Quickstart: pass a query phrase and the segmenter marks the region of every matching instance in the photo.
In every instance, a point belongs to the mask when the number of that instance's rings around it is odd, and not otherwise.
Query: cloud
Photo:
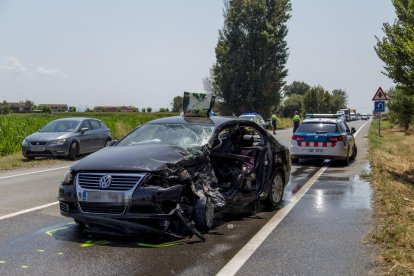
[[[2,70],[18,74],[28,74],[27,69],[17,57],[13,56],[10,56],[5,59],[5,64],[1,65],[0,66],[0,70]]]
[[[36,68],[35,73],[39,75],[50,76],[67,77],[67,75],[59,69],[55,68],[46,68],[42,66],[40,66]]]

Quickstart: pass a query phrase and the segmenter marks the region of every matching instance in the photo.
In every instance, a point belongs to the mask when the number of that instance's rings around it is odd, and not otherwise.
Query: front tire
[[[261,203],[268,207],[275,207],[283,200],[284,188],[284,183],[283,178],[280,172],[277,172],[275,176],[272,180],[270,185],[269,186],[268,197]]]
[[[210,199],[206,197],[202,198],[198,197],[194,205],[193,219],[195,224],[196,229],[203,233],[209,232],[207,231],[212,228],[214,219],[214,207]]]
[[[76,159],[77,151],[77,145],[76,143],[72,143],[70,146],[69,151],[68,159],[73,161],[74,160]]]

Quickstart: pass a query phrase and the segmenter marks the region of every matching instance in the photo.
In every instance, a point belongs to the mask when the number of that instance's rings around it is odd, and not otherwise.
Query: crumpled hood
[[[180,161],[190,154],[182,148],[159,144],[141,144],[143,145],[125,146],[121,146],[107,147],[86,157],[74,164],[71,168],[76,171],[158,171],[167,169],[167,164],[175,163]]]
[[[73,134],[69,132],[36,132],[26,137],[25,139],[30,142],[45,141],[52,141],[52,140],[68,138]]]

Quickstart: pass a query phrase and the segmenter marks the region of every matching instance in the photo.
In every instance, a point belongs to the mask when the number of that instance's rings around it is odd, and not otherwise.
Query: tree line
[[[278,113],[283,117],[292,117],[296,110],[303,115],[307,113],[335,113],[342,108],[346,108],[348,101],[348,95],[346,91],[341,89],[336,89],[330,92],[330,91],[325,90],[321,85],[312,87],[308,83],[297,81],[293,81],[290,85],[286,85],[283,89],[284,100],[278,109]]]

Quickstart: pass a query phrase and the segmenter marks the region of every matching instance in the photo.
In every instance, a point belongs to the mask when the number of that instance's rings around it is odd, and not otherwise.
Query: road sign
[[[385,110],[385,102],[383,101],[375,101],[374,104],[374,111],[377,112],[384,112]]]
[[[384,101],[388,100],[388,99],[385,93],[380,86],[379,88],[372,99],[372,101]]]

